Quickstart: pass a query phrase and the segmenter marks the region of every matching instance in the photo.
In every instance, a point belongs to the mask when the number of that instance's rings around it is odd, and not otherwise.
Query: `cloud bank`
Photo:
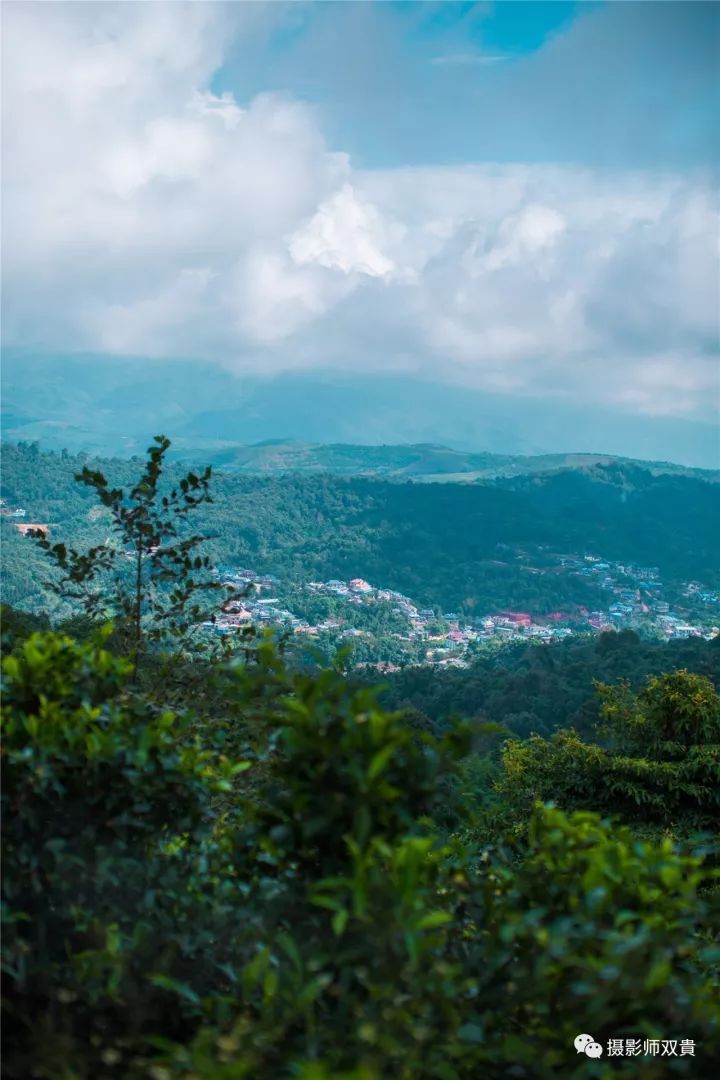
[[[229,41],[260,39],[286,11],[252,4],[9,4],[4,5],[4,67],[3,335],[8,344],[62,351],[211,359],[240,372],[267,373],[315,368],[412,373],[471,387],[569,397],[646,413],[710,418],[717,403],[718,228],[716,195],[704,175],[588,169],[570,165],[509,164],[359,170],[341,147],[327,145],[320,116],[306,102],[267,91],[242,102],[211,89]]]

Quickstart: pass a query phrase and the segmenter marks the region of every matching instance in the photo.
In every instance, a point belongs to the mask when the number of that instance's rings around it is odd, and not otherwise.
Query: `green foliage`
[[[49,628],[49,624],[46,618],[23,611],[17,610],[3,604],[0,608],[0,632],[2,636],[3,651],[9,651],[17,641],[24,640],[34,632]]]
[[[161,1020],[165,1006],[147,983],[152,972],[175,978],[198,964],[206,965],[207,926],[223,913],[201,903],[206,876],[198,872],[198,848],[208,831],[213,799],[230,788],[236,768],[188,736],[188,719],[157,708],[126,692],[132,663],[108,654],[100,640],[79,646],[64,635],[34,634],[3,662],[3,958],[10,1033],[5,1050],[5,1071],[14,1076],[60,1076],[65,1055],[91,1059],[108,1047],[103,1031],[130,1038]],[[189,917],[199,922],[188,935]],[[34,1039],[45,1042],[39,1057]],[[82,1045],[92,1035],[95,1047]]]
[[[211,471],[209,466],[200,477],[191,472],[178,480],[177,487],[163,488],[164,459],[171,442],[163,436],[155,436],[154,445],[148,448],[145,468],[127,494],[122,488],[112,487],[103,473],[85,466],[75,479],[93,491],[106,514],[113,537],[85,550],[68,549],[64,542],[52,544],[43,534],[36,535],[38,546],[50,557],[62,575],[52,587],[67,599],[79,601],[85,613],[92,619],[102,616],[116,618],[121,628],[126,628],[136,670],[145,643],[185,637],[203,616],[203,608],[195,601],[197,596],[222,587],[208,576],[210,565],[209,556],[196,553],[204,538],[197,535],[183,536],[181,531],[188,514],[212,501],[209,490]]]
[[[647,843],[590,815],[537,807],[520,848],[478,848],[440,836],[435,824],[450,790],[444,783],[469,747],[467,730],[451,728],[442,740],[411,728],[333,670],[311,675],[289,671],[267,643],[216,672],[216,720],[199,728],[190,713],[169,713],[128,684],[131,663],[110,655],[99,640],[79,645],[65,636],[47,633],[29,636],[4,662],[4,956],[7,1014],[4,1072],[10,1078],[198,1077],[216,1080],[268,1077],[426,1080],[607,1075],[573,1050],[574,1035],[695,1038],[700,1058],[613,1063],[613,1075],[699,1075],[720,1050],[712,913],[697,895],[707,876],[699,855],[682,855],[669,842]]]
[[[660,677],[651,678],[636,697],[630,694],[627,684],[612,687],[599,685],[602,703],[603,730],[609,735],[618,751],[629,756],[647,756],[658,761],[679,761],[699,747],[720,744],[720,697],[708,679],[683,669]]]
[[[678,1062],[639,1063],[638,1059],[612,1061],[601,1074],[590,1068],[574,1072],[562,1050],[580,1030],[590,1032],[603,1045],[612,1037],[631,1038],[640,1032],[666,1038],[671,1030],[702,1041],[706,1052],[718,1042],[717,981],[698,973],[698,965],[709,971],[718,951],[701,946],[694,934],[698,923],[710,915],[697,893],[705,878],[699,857],[678,855],[668,839],[659,844],[641,843],[628,828],[609,829],[597,815],[582,812],[567,816],[557,809],[536,810],[529,823],[526,848],[519,863],[515,859],[492,867],[484,885],[482,915],[487,942],[486,986],[502,988],[501,1013],[512,1018],[501,1052],[525,1065],[530,1076],[550,1075],[548,1066],[554,1065],[560,1075],[673,1076]],[[488,1026],[499,1023],[490,1008],[485,1018]],[[701,1075],[695,1063],[688,1072]]]
[[[223,1075],[222,1063],[232,1060],[228,1076],[285,1075],[304,1059],[327,1058],[333,1069],[350,1070],[365,1059],[374,1067],[392,1063],[398,1076],[420,1075],[424,1055],[432,1057],[428,1075],[436,1075],[452,1033],[461,1021],[457,997],[466,977],[444,954],[454,897],[467,880],[461,873],[454,884],[450,872],[453,855],[435,840],[423,812],[431,811],[441,775],[464,741],[461,731],[441,743],[416,737],[397,718],[380,712],[367,691],[353,692],[339,676],[327,671],[316,678],[296,677],[293,696],[285,700],[272,740],[273,758],[248,828],[235,837],[233,861],[250,888],[250,905],[255,911],[255,953],[243,972],[242,1010],[228,1029],[202,1031],[193,1045],[170,1059],[203,1075]]]
[[[534,733],[544,735],[556,728],[574,727],[583,736],[591,736],[600,720],[601,700],[596,691],[596,683],[626,682],[637,691],[650,675],[686,668],[708,677],[716,686],[720,686],[720,639],[709,642],[697,639],[664,643],[642,640],[630,631],[603,633],[598,639],[572,639],[549,646],[523,643],[503,648],[501,652],[477,658],[467,670],[412,668],[386,678],[381,701],[389,709],[413,709],[423,713],[437,730],[441,730],[450,717],[457,714],[502,723],[512,735],[524,738]]]
[[[618,815],[628,822],[655,826],[683,835],[702,828],[716,830],[720,821],[720,698],[708,678],[682,670],[649,679],[644,689],[634,696],[625,683],[615,687],[601,686],[603,731],[611,739],[609,747],[585,742],[573,731],[558,731],[548,740],[536,735],[525,742],[514,740],[506,746],[503,756],[503,774],[498,786],[499,794],[520,820],[535,799],[554,799],[565,809],[590,808]]]

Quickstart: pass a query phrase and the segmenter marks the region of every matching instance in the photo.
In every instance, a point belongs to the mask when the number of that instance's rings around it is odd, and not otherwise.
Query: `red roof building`
[[[532,623],[532,617],[529,613],[506,611],[501,611],[499,614],[502,618],[509,622],[517,625],[530,626]]]

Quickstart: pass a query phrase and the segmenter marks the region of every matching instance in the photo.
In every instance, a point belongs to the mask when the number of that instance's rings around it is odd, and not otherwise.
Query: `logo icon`
[[[597,1058],[601,1057],[603,1052],[602,1045],[596,1041],[592,1035],[586,1034],[579,1034],[574,1041],[574,1045],[577,1053],[584,1053],[591,1058]]]

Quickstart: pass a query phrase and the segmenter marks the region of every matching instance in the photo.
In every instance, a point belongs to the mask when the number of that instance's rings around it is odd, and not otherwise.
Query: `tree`
[[[211,467],[198,476],[191,471],[169,490],[162,482],[166,454],[171,444],[165,436],[157,435],[147,453],[147,461],[139,478],[129,492],[111,485],[103,473],[85,466],[75,479],[93,490],[109,515],[116,538],[82,552],[38,535],[35,540],[65,576],[53,586],[54,591],[80,602],[89,617],[113,618],[126,637],[136,673],[147,643],[156,643],[170,637],[181,641],[202,618],[210,614],[197,600],[222,586],[210,576],[210,557],[197,552],[205,537],[185,534],[184,523],[189,514],[212,500],[210,492]]]
[[[720,821],[720,698],[708,678],[682,670],[649,678],[640,693],[634,695],[626,682],[613,687],[597,684],[602,703],[600,731],[608,745],[583,741],[573,730],[559,730],[549,739],[534,736],[523,742],[514,739],[506,745],[503,756],[503,773],[497,789],[510,816],[521,823],[535,799],[552,799],[565,809],[589,809],[617,816],[630,823],[683,835],[702,829],[716,830]]]

